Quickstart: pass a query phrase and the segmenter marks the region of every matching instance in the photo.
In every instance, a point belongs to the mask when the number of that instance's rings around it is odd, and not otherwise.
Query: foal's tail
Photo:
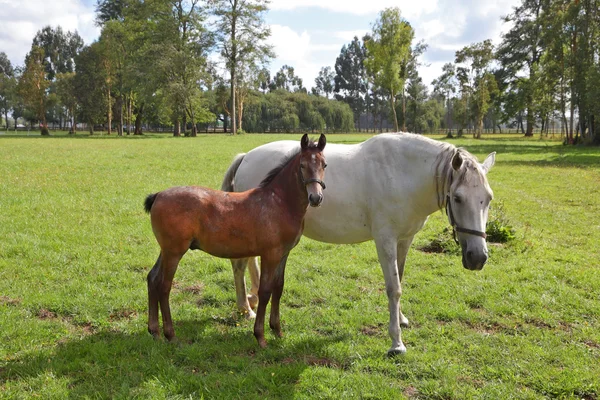
[[[144,207],[146,212],[149,213],[150,213],[152,206],[158,193],[154,193],[147,196],[144,202]]]
[[[232,163],[228,169],[225,175],[221,188],[222,191],[229,192],[233,192],[235,189],[233,183],[234,178],[237,171],[246,154],[247,153],[240,153],[235,156]]]

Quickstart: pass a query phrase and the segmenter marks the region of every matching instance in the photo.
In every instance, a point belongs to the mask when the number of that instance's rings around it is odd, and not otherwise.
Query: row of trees
[[[273,53],[266,41],[270,33],[264,22],[269,0],[98,0],[97,23],[103,28],[99,41],[84,47],[79,35],[48,27],[37,33],[23,68],[13,68],[4,54],[0,52],[0,108],[7,122],[9,109],[15,119],[21,117],[39,121],[43,132],[48,120],[70,121],[72,130],[80,120],[91,126],[104,123],[110,130],[114,122],[119,134],[133,126],[139,134],[143,123],[173,127],[175,136],[188,129],[193,136],[199,126],[222,119],[225,129],[254,131],[319,130],[341,131],[391,128],[424,133],[441,129],[472,132],[477,138],[485,128],[496,130],[508,125],[519,128],[525,135],[532,135],[535,127],[545,132],[558,121],[570,143],[582,139],[599,144],[600,88],[600,0],[525,0],[504,18],[513,25],[496,49],[490,39],[461,48],[433,82],[431,94],[418,73],[420,56],[428,49],[425,43],[414,41],[414,30],[395,7],[382,11],[368,34],[343,46],[333,68],[323,67],[309,93],[291,66],[284,66],[272,78],[266,66]],[[219,64],[208,61],[211,51],[221,55]]]

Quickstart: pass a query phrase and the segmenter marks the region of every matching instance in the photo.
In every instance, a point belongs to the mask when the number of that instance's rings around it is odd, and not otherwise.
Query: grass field
[[[215,398],[263,399],[267,398],[486,399],[540,399],[547,398],[600,399],[600,148],[566,147],[555,141],[496,136],[477,141],[469,139],[452,140],[482,159],[491,151],[497,151],[496,164],[488,177],[504,216],[516,230],[517,239],[507,245],[491,245],[489,262],[480,273],[464,270],[459,255],[419,252],[449,224],[442,213],[434,214],[410,251],[404,279],[402,306],[412,326],[402,331],[408,354],[391,359],[385,356],[390,343],[387,332],[388,312],[383,280],[373,243],[339,246],[303,239],[289,258],[282,304],[283,340],[267,332],[268,348],[260,351],[252,334],[252,323],[237,315],[230,262],[198,252],[188,252],[178,270],[170,302],[179,342],[154,341],[146,331],[146,275],[159,252],[142,204],[146,195],[174,185],[197,184],[217,188],[233,156],[269,141],[301,135],[202,135],[196,138],[174,138],[164,135],[138,138],[94,137],[0,137],[0,398],[156,398],[160,399]],[[368,135],[328,135],[328,142],[353,143],[367,139]]]

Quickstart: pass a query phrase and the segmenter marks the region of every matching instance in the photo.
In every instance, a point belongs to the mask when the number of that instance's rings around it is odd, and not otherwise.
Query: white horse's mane
[[[479,167],[479,162],[473,155],[463,148],[458,148],[450,143],[437,142],[442,144],[442,149],[436,158],[434,165],[436,189],[438,201],[438,206],[442,209],[445,205],[449,191],[454,181],[462,183],[471,181],[471,179],[478,178],[482,183],[486,181],[486,177]],[[456,171],[452,166],[452,161],[456,154],[459,154],[462,160],[461,167]]]

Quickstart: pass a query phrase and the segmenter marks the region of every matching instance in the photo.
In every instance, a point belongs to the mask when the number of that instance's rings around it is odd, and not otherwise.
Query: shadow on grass
[[[210,325],[219,325],[214,319],[181,321],[175,325],[180,334],[178,342],[172,343],[153,339],[145,332],[126,334],[119,332],[100,332],[81,338],[60,342],[56,347],[19,357],[7,362],[0,370],[0,386],[14,386],[15,389],[52,397],[52,392],[48,392],[43,377],[51,376],[53,381],[59,386],[58,391],[67,391],[70,398],[98,397],[103,398],[161,397],[170,396],[220,398],[253,398],[278,397],[291,398],[304,370],[311,366],[316,365],[336,368],[341,367],[334,361],[321,356],[329,345],[345,339],[341,336],[316,336],[299,339],[275,339],[269,334],[270,341],[267,349],[260,350],[251,332],[246,329],[225,329],[225,333],[204,333]]]

